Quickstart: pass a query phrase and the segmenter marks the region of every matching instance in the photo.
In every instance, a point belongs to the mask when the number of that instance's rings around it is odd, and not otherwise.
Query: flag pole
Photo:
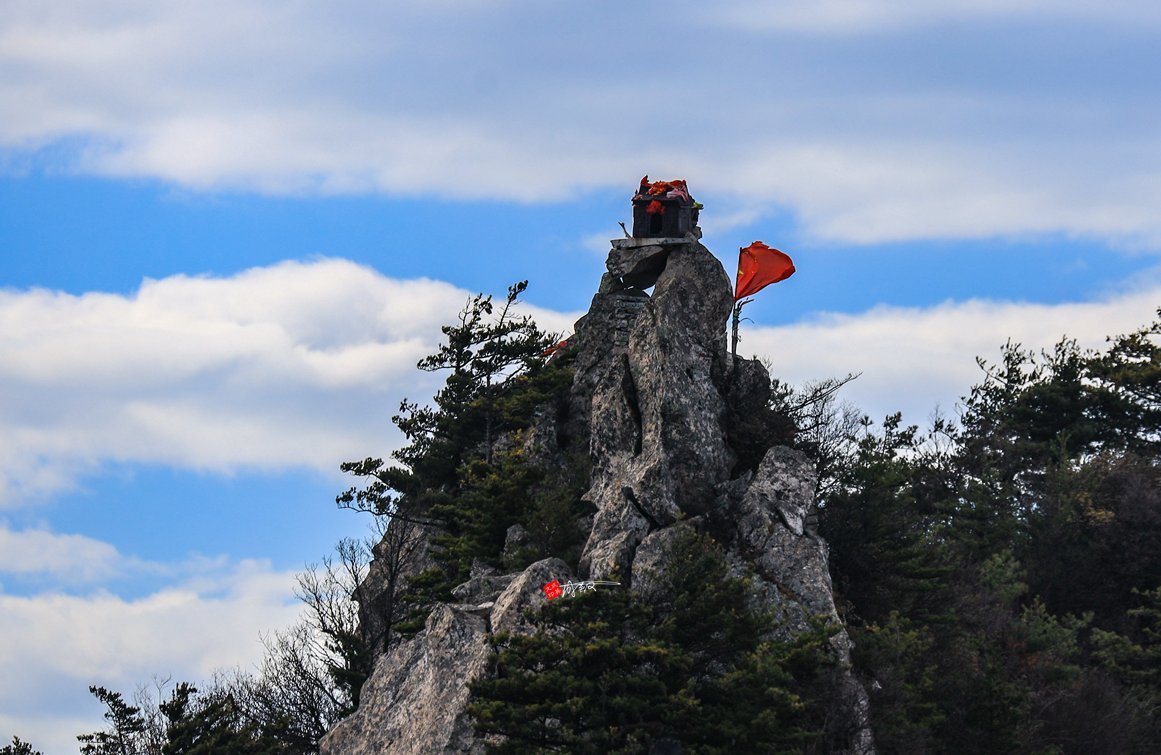
[[[795,268],[792,261],[788,255],[759,241],[755,241],[748,247],[740,248],[732,322],[731,367],[736,363],[742,307],[753,299],[743,297],[754,294],[771,284],[784,280],[794,274]]]
[[[753,300],[749,298],[745,298],[736,302],[733,310],[732,323],[731,350],[731,365],[736,367],[737,352],[737,348],[739,337],[740,314],[743,306]]]

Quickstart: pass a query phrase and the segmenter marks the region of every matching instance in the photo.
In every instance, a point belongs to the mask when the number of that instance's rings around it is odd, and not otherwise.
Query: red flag
[[[756,293],[766,286],[786,279],[796,271],[792,261],[788,255],[759,241],[755,241],[750,246],[740,249],[735,295],[735,301]]]

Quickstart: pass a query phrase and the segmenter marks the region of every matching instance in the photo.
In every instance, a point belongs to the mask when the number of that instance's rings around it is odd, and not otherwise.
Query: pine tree
[[[490,296],[477,295],[461,311],[457,323],[442,328],[445,340],[438,350],[418,363],[419,370],[448,373],[445,384],[428,407],[405,400],[394,420],[409,443],[393,454],[397,466],[376,458],[341,465],[343,470],[367,480],[363,487],[352,487],[337,498],[340,505],[370,511],[380,516],[417,521],[426,527],[438,567],[411,577],[397,604],[406,607],[406,617],[394,626],[402,636],[419,630],[432,603],[451,600],[450,589],[466,579],[475,560],[498,564],[507,529],[514,524],[545,524],[536,512],[559,503],[554,491],[574,486],[572,479],[547,480],[546,471],[528,463],[519,444],[520,432],[529,426],[536,412],[561,403],[572,378],[566,359],[546,360],[546,349],[557,340],[537,327],[530,317],[516,315],[517,299],[528,287],[526,280],[510,287],[503,305],[494,305]]]
[[[11,745],[6,745],[0,749],[0,755],[43,755],[40,751],[34,750],[32,746],[27,742],[22,741],[19,737],[13,736]]]
[[[831,547],[831,572],[842,605],[848,607],[848,623],[883,623],[894,611],[925,622],[943,620],[950,609],[946,582],[955,565],[947,540],[947,521],[957,493],[957,483],[945,451],[933,439],[951,430],[940,424],[926,437],[920,436],[916,426],[903,427],[901,415],[888,416],[877,434],[870,431],[870,422],[864,422],[862,437],[853,439],[854,453],[838,470],[835,481],[820,502],[820,533]]]
[[[110,730],[81,735],[76,738],[84,745],[80,749],[82,755],[136,755],[139,751],[137,742],[141,734],[145,731],[146,723],[139,707],[131,706],[124,702],[122,695],[99,686],[90,686],[89,691],[106,706],[105,719],[110,723]]]
[[[527,289],[527,280],[510,286],[506,300],[497,313],[491,296],[480,294],[471,299],[459,315],[458,323],[441,328],[446,340],[435,353],[419,361],[419,370],[448,373],[444,387],[435,394],[433,406],[423,406],[405,399],[393,420],[409,443],[392,454],[399,465],[394,467],[374,458],[341,464],[342,471],[367,479],[366,488],[352,487],[338,497],[339,504],[385,516],[422,517],[457,490],[462,467],[475,457],[491,464],[494,438],[502,431],[522,426],[521,418],[504,416],[501,411],[508,393],[543,370],[545,350],[554,340],[538,328],[529,316],[515,316],[518,297]]]
[[[199,696],[196,688],[184,682],[177,685],[168,701],[158,706],[166,721],[166,740],[160,755],[263,755],[286,752],[280,743],[272,737],[263,737],[253,722],[248,719],[235,698],[229,691],[219,690]]]

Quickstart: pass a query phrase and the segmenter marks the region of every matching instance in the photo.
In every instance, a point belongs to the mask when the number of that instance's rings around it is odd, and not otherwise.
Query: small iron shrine
[[[633,212],[633,226],[632,237],[637,238],[683,238],[697,226],[699,211],[702,206],[690,196],[685,180],[680,179],[652,182],[645,176],[632,200]]]

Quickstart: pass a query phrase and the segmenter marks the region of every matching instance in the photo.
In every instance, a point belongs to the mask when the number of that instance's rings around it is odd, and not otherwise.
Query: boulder
[[[606,262],[609,275],[618,280],[625,287],[644,289],[653,286],[665,268],[668,255],[673,246],[657,244],[655,240],[633,239],[622,239],[614,242]]]
[[[489,624],[492,633],[507,632],[526,632],[530,629],[524,618],[524,612],[528,610],[537,610],[549,600],[542,588],[546,583],[556,580],[563,584],[574,577],[571,568],[559,558],[548,558],[530,565],[522,572],[514,577],[503,592],[496,600],[490,614]]]
[[[489,654],[486,617],[451,606],[441,605],[432,611],[422,631],[378,659],[373,673],[363,687],[359,709],[331,730],[320,743],[321,755],[377,755],[388,752],[402,755],[434,753],[484,753],[483,743],[475,736],[465,709],[469,698],[468,684],[485,672]]]

